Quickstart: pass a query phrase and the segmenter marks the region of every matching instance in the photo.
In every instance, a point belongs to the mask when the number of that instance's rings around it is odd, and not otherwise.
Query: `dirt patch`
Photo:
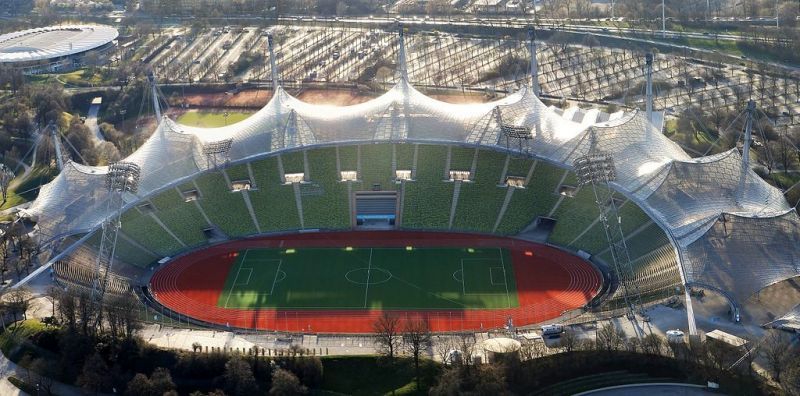
[[[484,103],[492,101],[498,99],[498,97],[490,97],[483,94],[468,93],[464,94],[442,94],[428,95],[431,97],[438,100],[449,103],[456,104],[465,104]]]
[[[169,102],[172,107],[179,108],[182,104],[186,104],[191,108],[246,108],[259,109],[266,105],[271,98],[273,93],[271,89],[249,89],[234,94],[225,92],[213,93],[195,93],[183,95],[174,95]],[[383,92],[366,92],[357,90],[341,89],[326,90],[322,89],[309,89],[301,91],[296,97],[305,103],[341,106],[348,106],[366,102],[380,95]],[[460,104],[485,103],[496,99],[481,93],[470,93],[440,94],[429,95],[435,99],[449,103]]]
[[[366,93],[354,90],[304,90],[297,97],[302,101],[307,103],[343,106],[353,105],[366,102],[376,97],[378,95],[371,93]]]
[[[266,105],[272,96],[272,90],[264,89],[254,89],[250,90],[241,91],[235,94],[223,92],[219,93],[199,93],[187,94],[184,96],[178,95],[174,97],[170,104],[177,107],[184,103],[191,107],[226,107],[249,108],[260,108]]]

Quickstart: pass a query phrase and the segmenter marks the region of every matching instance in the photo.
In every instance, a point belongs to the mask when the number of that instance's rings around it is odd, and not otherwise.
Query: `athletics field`
[[[551,247],[510,238],[465,234],[385,231],[293,234],[235,241],[198,250],[174,259],[157,269],[150,282],[149,289],[157,301],[173,311],[200,321],[230,327],[271,330],[352,333],[371,332],[374,321],[384,313],[427,320],[434,331],[476,330],[503,327],[510,319],[517,326],[542,322],[583,306],[598,293],[602,285],[602,277],[589,263],[567,252]]]

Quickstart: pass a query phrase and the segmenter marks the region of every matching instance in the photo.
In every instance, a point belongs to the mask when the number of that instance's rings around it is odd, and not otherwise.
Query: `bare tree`
[[[464,333],[459,336],[459,351],[461,354],[462,359],[461,364],[468,367],[473,363],[475,352],[476,340],[474,334]]]
[[[771,375],[776,382],[781,383],[782,375],[787,365],[793,357],[790,348],[790,339],[786,334],[780,331],[771,331],[766,337],[760,349],[761,355],[765,360]]]
[[[0,203],[0,206],[6,203],[10,185],[15,176],[13,171],[7,167],[3,164],[0,164],[0,194],[2,197],[2,203]]]
[[[433,344],[435,352],[442,362],[442,363],[446,365],[452,362],[447,361],[451,356],[451,351],[456,350],[458,346],[455,338],[448,336],[437,336]]]
[[[544,342],[535,340],[530,341],[526,341],[522,342],[520,347],[519,354],[521,360],[530,360],[542,357],[546,354],[546,346]]]
[[[576,333],[571,329],[566,329],[564,333],[560,336],[559,346],[563,351],[568,353],[574,351],[578,348],[579,340]]]
[[[647,354],[656,355],[661,355],[663,351],[664,341],[661,337],[654,333],[650,333],[643,338],[642,343],[642,351]]]
[[[400,337],[401,325],[399,318],[387,312],[384,312],[381,317],[378,318],[373,325],[373,329],[377,336],[376,342],[379,350],[391,360],[394,358],[400,347],[403,339]]]
[[[420,382],[420,358],[423,353],[431,347],[431,335],[429,323],[423,319],[408,320],[404,325],[402,338],[406,349],[412,356],[414,361],[415,373],[417,389],[421,389]]]
[[[31,294],[29,290],[25,287],[19,287],[11,290],[6,296],[8,308],[13,317],[15,322],[20,314],[23,319],[27,319],[26,313],[29,307]]]
[[[597,348],[607,351],[616,351],[620,349],[625,338],[624,332],[618,329],[611,323],[607,323],[600,328],[597,333]]]

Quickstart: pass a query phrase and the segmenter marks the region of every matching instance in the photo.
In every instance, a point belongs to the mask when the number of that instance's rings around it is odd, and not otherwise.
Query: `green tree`
[[[279,396],[287,396],[298,395],[307,393],[307,388],[301,384],[296,375],[289,371],[281,368],[275,369],[272,374],[272,384],[268,395]]]
[[[99,353],[96,352],[88,358],[84,364],[82,372],[78,378],[77,382],[83,389],[92,394],[97,394],[111,387],[111,373],[109,367]]]
[[[258,393],[258,387],[250,364],[238,356],[234,356],[225,364],[225,371],[223,375],[226,393],[233,396],[240,395],[252,395]]]

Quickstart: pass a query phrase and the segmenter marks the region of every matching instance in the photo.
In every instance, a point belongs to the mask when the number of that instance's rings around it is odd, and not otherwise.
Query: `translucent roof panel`
[[[659,186],[647,199],[648,204],[673,230],[678,231],[676,236],[680,238],[693,231],[693,224],[701,225],[725,212],[749,212],[761,214],[772,214],[786,211],[789,207],[781,192],[764,181],[752,169],[743,170],[742,160],[737,150],[734,149],[717,155],[690,160],[675,161],[670,164],[668,172]]]
[[[707,232],[684,249],[687,261],[684,265],[687,281],[714,286],[734,296],[737,301],[743,302],[751,295],[765,286],[800,274],[800,220],[794,209],[776,216],[764,217],[724,214],[709,228]]]
[[[107,167],[93,167],[85,166],[68,161],[60,174],[52,181],[41,188],[38,197],[25,212],[33,216],[37,221],[38,226],[45,239],[51,239],[86,231],[93,228],[102,222],[109,212],[107,202],[108,193],[105,185]]]

